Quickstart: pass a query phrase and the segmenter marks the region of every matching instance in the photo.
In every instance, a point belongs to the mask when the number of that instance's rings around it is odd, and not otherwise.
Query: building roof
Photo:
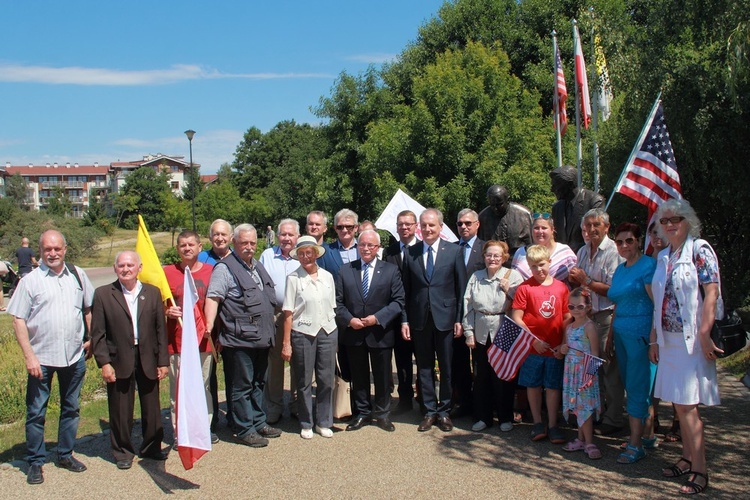
[[[33,165],[17,166],[6,164],[5,169],[8,175],[13,175],[17,173],[26,176],[85,175],[107,175],[110,170],[110,165],[100,165],[96,163],[92,165],[84,165],[65,163],[67,164],[48,163],[45,165]]]

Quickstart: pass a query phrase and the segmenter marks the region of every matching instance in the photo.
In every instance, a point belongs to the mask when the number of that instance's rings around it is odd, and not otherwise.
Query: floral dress
[[[570,348],[565,358],[562,401],[563,405],[563,415],[567,422],[569,413],[577,415],[578,426],[582,425],[590,416],[596,413],[596,419],[600,412],[600,404],[598,376],[593,376],[593,382],[581,391],[580,387],[584,384],[584,375],[585,369],[583,351],[590,354],[590,342],[584,331],[587,323],[577,328],[567,327],[567,343]]]

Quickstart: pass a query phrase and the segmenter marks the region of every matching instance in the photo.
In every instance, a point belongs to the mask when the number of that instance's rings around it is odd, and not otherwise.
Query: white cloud
[[[358,54],[345,57],[345,60],[369,64],[380,64],[388,62],[395,60],[398,56],[398,54],[380,53],[371,53],[369,54]]]
[[[231,78],[252,79],[256,80],[287,79],[334,78],[335,75],[320,73],[223,73],[218,70],[194,65],[174,65],[167,69],[141,70],[123,70],[103,68],[90,68],[74,66],[68,67],[28,66],[12,64],[0,64],[0,82],[56,84],[114,86],[135,86],[172,84],[180,81]]]

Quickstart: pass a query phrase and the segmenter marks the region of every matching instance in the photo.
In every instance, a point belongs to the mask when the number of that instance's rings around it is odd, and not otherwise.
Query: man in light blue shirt
[[[274,320],[276,328],[276,345],[269,350],[269,365],[265,390],[265,400],[267,407],[267,423],[274,426],[281,418],[283,413],[284,363],[281,357],[281,352],[283,337],[283,315],[281,309],[284,300],[286,277],[299,267],[299,261],[291,258],[290,252],[295,246],[300,235],[299,223],[293,219],[284,219],[279,223],[277,235],[279,244],[265,250],[259,260],[274,281],[277,303]],[[290,366],[290,390],[291,394],[290,411],[292,415],[296,415],[296,387],[295,378]]]

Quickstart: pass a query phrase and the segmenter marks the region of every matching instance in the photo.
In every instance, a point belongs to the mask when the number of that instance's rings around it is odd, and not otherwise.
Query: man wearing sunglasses
[[[339,270],[343,265],[355,261],[360,257],[357,247],[356,236],[359,226],[357,214],[351,210],[344,208],[335,214],[334,219],[334,228],[338,236],[337,240],[329,244],[322,245],[326,250],[323,256],[318,259],[318,265],[332,274],[334,279],[338,276]]]
[[[567,244],[575,253],[584,245],[584,241],[581,228],[581,222],[585,213],[592,209],[604,207],[604,198],[597,193],[577,186],[577,169],[571,166],[562,166],[553,170],[549,173],[552,182],[551,189],[557,199],[552,208],[552,214],[555,224],[555,237],[557,242]]]

